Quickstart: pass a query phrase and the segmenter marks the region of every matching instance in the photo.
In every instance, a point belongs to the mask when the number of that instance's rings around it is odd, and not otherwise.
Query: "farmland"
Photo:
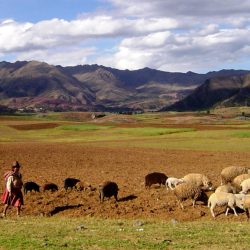
[[[163,187],[153,186],[150,190],[145,190],[144,183],[144,177],[147,173],[155,171],[163,172],[170,176],[181,177],[191,172],[204,173],[211,179],[216,187],[220,182],[219,174],[223,168],[231,165],[244,166],[250,166],[250,136],[249,131],[250,121],[241,117],[242,110],[222,110],[208,113],[151,113],[136,115],[127,115],[109,114],[97,119],[92,119],[89,113],[60,113],[23,116],[0,116],[0,177],[8,170],[13,160],[18,160],[22,166],[21,170],[24,181],[34,181],[41,185],[47,181],[56,183],[59,187],[59,191],[52,193],[28,193],[25,197],[25,204],[22,209],[22,218],[15,219],[15,210],[11,209],[7,212],[9,217],[0,221],[1,225],[7,220],[22,221],[28,224],[27,218],[31,218],[30,224],[37,220],[41,223],[52,223],[58,220],[86,220],[94,227],[101,222],[110,224],[111,229],[120,220],[124,225],[131,224],[133,220],[149,221],[153,229],[158,223],[162,231],[174,221],[180,222],[179,233],[194,222],[197,228],[207,223],[214,228],[213,220],[209,210],[202,202],[198,202],[196,207],[192,209],[191,200],[184,203],[185,210],[181,210],[172,192]],[[119,201],[115,202],[112,198],[100,204],[97,191],[88,190],[79,192],[75,190],[65,191],[63,187],[63,180],[67,177],[75,177],[87,182],[96,188],[103,180],[111,180],[116,181],[119,187]],[[240,223],[243,235],[248,226],[245,213],[240,212],[238,218],[231,213],[227,218],[223,215],[225,208],[216,208],[217,216],[215,220],[221,222],[221,227],[228,225],[233,228]],[[161,243],[166,239],[164,234],[153,243],[148,240],[150,245],[140,245],[140,249],[163,249],[168,243]],[[186,243],[182,245],[176,245],[176,248],[194,247]],[[109,249],[104,246],[92,248],[90,242],[89,249]],[[127,237],[131,237],[129,227],[123,226],[128,233]],[[136,249],[132,242],[127,249]],[[4,183],[1,183],[0,192],[2,192]],[[116,244],[113,249],[119,249]],[[203,248],[209,246],[205,244]]]

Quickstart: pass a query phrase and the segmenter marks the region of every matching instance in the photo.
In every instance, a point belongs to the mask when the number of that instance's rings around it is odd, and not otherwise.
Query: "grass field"
[[[60,217],[46,218],[28,218],[24,217],[15,219],[4,219],[0,220],[0,226],[1,230],[0,239],[0,249],[12,250],[10,249],[31,249],[70,249],[74,250],[81,249],[150,249],[154,249],[158,250],[163,249],[248,249],[250,244],[249,229],[249,223],[245,222],[239,223],[226,222],[222,223],[210,222],[196,222],[182,223],[174,220],[170,222],[159,221],[131,220],[105,220],[89,218],[64,218]]]
[[[35,196],[25,197],[31,207],[26,207],[26,214],[17,219],[13,213],[8,217],[0,220],[0,250],[19,249],[147,249],[248,249],[250,244],[249,229],[249,222],[245,221],[245,216],[241,215],[239,221],[231,215],[228,219],[222,213],[215,220],[211,218],[207,207],[198,208],[206,212],[205,217],[200,217],[198,209],[194,215],[194,221],[188,221],[188,212],[192,213],[192,208],[188,208],[182,217],[182,211],[178,208],[172,212],[184,220],[162,219],[157,213],[163,215],[167,212],[164,201],[167,195],[156,188],[146,195],[138,180],[138,173],[148,171],[155,166],[170,166],[172,174],[180,175],[185,168],[189,167],[189,171],[211,171],[213,177],[217,177],[213,171],[220,172],[217,168],[233,162],[249,163],[250,139],[250,120],[240,118],[239,113],[250,111],[247,109],[221,110],[209,114],[203,113],[186,113],[182,114],[170,113],[150,113],[132,116],[108,114],[103,118],[92,120],[91,114],[83,113],[55,113],[35,115],[0,116],[0,163],[5,165],[11,155],[17,154],[30,169],[25,171],[26,177],[30,172],[33,179],[43,175],[47,178],[45,171],[49,170],[58,173],[58,168],[64,166],[65,175],[69,175],[71,170],[68,166],[74,167],[74,176],[79,170],[77,164],[86,167],[81,171],[84,177],[92,167],[98,171],[91,174],[99,181],[99,175],[111,176],[121,181],[126,173],[124,184],[127,189],[127,181],[133,178],[134,183],[138,183],[138,194],[143,197],[124,203],[120,203],[118,209],[114,203],[105,203],[104,207],[100,207],[99,203],[93,197],[86,194],[82,197],[76,193],[70,193],[66,200],[70,203],[70,197],[76,196],[74,202],[83,202],[81,213],[86,208],[86,215],[90,206],[87,202],[90,197],[93,201],[92,208],[95,213],[108,213],[110,204],[115,212],[122,214],[121,209],[125,209],[130,205],[128,212],[133,214],[135,209],[142,211],[143,206],[149,205],[144,211],[145,218],[140,218],[131,216],[127,219],[104,218],[88,216],[75,216],[68,211],[67,216],[57,214],[51,217],[27,215],[32,209],[32,204],[38,205],[42,202],[51,206],[56,199],[60,200],[63,193],[55,194],[47,199],[41,196],[37,202]],[[156,217],[147,217],[147,210],[151,215],[151,205]],[[71,145],[76,145],[73,150],[69,150]],[[172,200],[166,206],[175,204]],[[64,152],[58,154],[60,147]],[[119,147],[123,150],[124,154],[119,152]],[[134,165],[127,169],[128,164]],[[21,145],[27,145],[27,150]],[[36,164],[41,166],[36,170]],[[103,170],[103,165],[109,168]],[[34,148],[34,152],[27,151]],[[133,155],[133,149],[137,150]]]
[[[107,147],[146,147],[170,149],[193,150],[220,151],[250,151],[250,121],[246,120],[240,121],[234,118],[226,119],[216,119],[212,116],[199,115],[193,116],[189,114],[185,116],[179,116],[179,120],[173,120],[174,114],[169,114],[168,116],[160,114],[147,114],[128,116],[122,120],[119,116],[110,115],[111,119],[101,120],[101,119],[94,123],[87,115],[83,116],[86,122],[70,121],[63,113],[60,117],[59,114],[49,114],[45,117],[29,116],[19,116],[8,118],[2,117],[2,122],[0,119],[0,143],[9,142],[27,142],[31,141],[44,142],[75,142],[98,146],[103,141]],[[37,129],[38,124],[43,124],[44,128]],[[49,126],[48,119],[53,122],[54,126]],[[77,115],[71,116],[68,114],[71,120]],[[81,119],[76,117],[76,120]]]

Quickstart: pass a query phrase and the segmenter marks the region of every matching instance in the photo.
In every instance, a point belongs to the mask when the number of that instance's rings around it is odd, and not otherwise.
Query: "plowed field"
[[[250,152],[207,152],[187,150],[174,150],[139,148],[118,148],[94,146],[87,146],[83,144],[68,143],[29,143],[0,143],[0,176],[3,176],[4,172],[8,170],[13,160],[17,160],[22,164],[21,171],[24,181],[34,181],[41,185],[47,181],[56,183],[59,187],[59,191],[52,193],[48,192],[32,193],[25,195],[25,204],[22,209],[22,215],[31,216],[90,216],[106,218],[161,218],[165,220],[175,219],[180,221],[207,220],[212,219],[209,209],[200,201],[195,208],[191,208],[191,200],[184,203],[185,209],[181,210],[172,192],[163,187],[153,186],[147,191],[144,186],[144,176],[150,172],[157,171],[163,172],[170,176],[181,177],[191,172],[204,173],[212,180],[216,187],[219,183],[219,176],[222,168],[232,165],[250,166]],[[64,191],[63,186],[63,180],[68,177],[74,177],[90,183],[94,186],[105,180],[111,180],[117,182],[119,189],[119,201],[115,202],[112,198],[100,204],[99,200],[98,191],[78,191],[74,190]],[[246,219],[246,214],[240,213],[238,218],[231,213],[227,218],[222,214],[226,208],[216,208],[217,220],[231,220],[240,221]],[[15,212],[13,208],[8,211],[8,215],[15,216]],[[0,192],[3,192],[4,181],[2,177]]]

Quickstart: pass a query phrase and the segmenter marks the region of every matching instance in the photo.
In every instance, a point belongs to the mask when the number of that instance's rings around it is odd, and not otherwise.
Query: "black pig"
[[[145,176],[145,187],[148,188],[146,187],[150,188],[151,185],[156,184],[160,184],[161,186],[161,184],[165,185],[166,183],[167,178],[168,178],[164,173],[154,172],[152,173],[151,173]]]
[[[99,193],[100,201],[103,202],[105,197],[109,198],[110,197],[114,196],[114,197],[117,202],[118,198],[117,199],[118,191],[118,186],[115,182],[107,181],[99,185]]]
[[[40,192],[40,187],[37,183],[30,181],[31,182],[26,182],[23,187],[24,188],[24,192],[26,195],[29,190],[31,192],[33,190],[36,192]]]

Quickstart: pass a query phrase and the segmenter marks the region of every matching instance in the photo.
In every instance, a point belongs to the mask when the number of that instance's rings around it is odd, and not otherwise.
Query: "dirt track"
[[[184,212],[177,206],[177,202],[171,191],[167,191],[164,187],[153,187],[149,190],[145,190],[144,183],[144,177],[148,172],[159,171],[163,172],[170,176],[181,177],[188,173],[193,172],[205,173],[209,176],[215,185],[219,185],[219,174],[222,168],[232,165],[250,166],[250,153],[181,151],[152,149],[87,147],[82,145],[70,144],[51,144],[37,143],[18,144],[12,143],[10,144],[0,144],[0,176],[3,176],[4,172],[8,170],[13,160],[17,159],[22,165],[21,171],[25,182],[32,180],[42,185],[46,180],[58,184],[60,191],[53,193],[30,193],[25,196],[25,205],[22,210],[23,215],[84,216],[92,216],[106,218],[159,218],[170,220],[174,218],[178,220],[193,220],[200,219],[211,220],[210,210],[200,202],[193,210],[190,200],[184,203],[185,208]],[[120,202],[115,202],[113,198],[100,204],[97,191],[63,191],[63,180],[67,177],[74,177],[90,183],[94,186],[105,180],[112,180],[118,182]],[[238,221],[247,219],[244,213],[237,217],[231,214],[226,218],[221,214],[215,220],[234,220]],[[225,208],[216,208],[218,213],[222,213]],[[4,183],[2,178],[0,192],[2,192]],[[12,217],[15,211],[11,209],[9,213]]]

